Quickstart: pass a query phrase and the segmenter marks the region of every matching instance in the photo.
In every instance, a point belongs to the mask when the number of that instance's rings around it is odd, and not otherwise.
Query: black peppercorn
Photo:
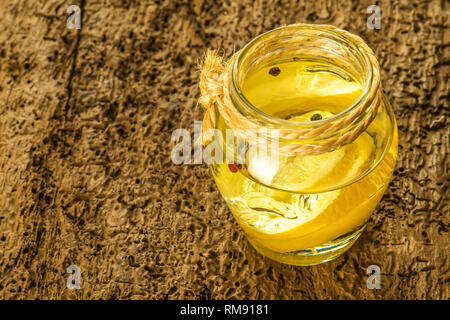
[[[273,76],[278,76],[280,73],[281,72],[279,67],[273,67],[269,70],[269,74]]]

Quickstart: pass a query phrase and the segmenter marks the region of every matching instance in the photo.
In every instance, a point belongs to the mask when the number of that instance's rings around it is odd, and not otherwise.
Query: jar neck
[[[381,89],[379,71],[379,67],[371,49],[358,37],[347,32],[330,26],[297,24],[286,26],[270,31],[259,36],[246,45],[240,52],[233,63],[229,86],[229,96],[235,107],[244,117],[260,126],[283,130],[292,130],[305,133],[296,136],[296,141],[301,144],[301,140],[315,141],[329,138],[331,136],[341,135],[353,129],[363,122],[367,122],[366,127],[372,120],[381,101]],[[251,72],[261,66],[285,59],[321,59],[337,66],[344,70],[361,85],[362,91],[360,95],[354,103],[348,106],[344,106],[343,110],[333,116],[315,121],[306,121],[302,122],[283,119],[263,112],[250,102],[243,92],[242,87]]]

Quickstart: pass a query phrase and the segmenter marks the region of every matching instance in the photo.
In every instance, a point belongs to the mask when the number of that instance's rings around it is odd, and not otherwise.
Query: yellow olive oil
[[[341,252],[347,243],[342,244],[342,240],[353,243],[359,235],[381,198],[388,184],[396,162],[398,140],[395,119],[384,112],[380,112],[371,125],[352,142],[336,150],[315,155],[289,156],[278,154],[274,156],[249,152],[257,145],[248,144],[245,163],[237,165],[227,163],[210,165],[217,185],[238,222],[255,248],[263,254],[281,262],[296,264],[312,264],[330,260]],[[326,61],[309,59],[288,59],[250,70],[241,86],[243,94],[250,103],[266,114],[281,119],[302,122],[312,122],[330,118],[344,111],[357,101],[364,89],[353,75]],[[219,116],[217,127],[225,137],[227,127],[223,119]],[[316,261],[314,255],[320,251],[329,252],[329,256]],[[226,152],[226,142],[222,141],[221,148]],[[310,257],[298,261],[298,255]]]

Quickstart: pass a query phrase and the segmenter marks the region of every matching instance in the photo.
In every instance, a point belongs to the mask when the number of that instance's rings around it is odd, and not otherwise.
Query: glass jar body
[[[257,176],[257,170],[248,170],[254,165],[247,154],[243,163],[234,163],[225,159],[232,151],[234,159],[237,148],[235,141],[233,147],[224,139],[215,141],[215,150],[221,150],[224,159],[223,163],[212,163],[210,167],[218,188],[238,223],[255,249],[263,255],[280,262],[295,265],[314,265],[332,260],[350,248],[364,229],[371,215],[380,201],[388,185],[396,164],[398,148],[398,136],[396,123],[391,106],[385,100],[376,118],[362,138],[356,148],[367,141],[374,144],[375,152],[378,156],[354,182],[346,183],[339,177],[340,173],[353,170],[353,164],[344,158],[337,162],[331,170],[319,166],[309,173],[308,180],[315,176],[320,176],[322,190],[310,187],[310,190],[293,190],[292,186],[284,189],[279,185],[270,185],[267,180],[263,182]],[[232,131],[219,115],[216,128],[224,138]],[[297,162],[307,162],[312,157],[323,159],[323,155],[319,156],[305,156],[303,161],[299,159]],[[278,172],[285,171],[290,174],[295,174],[292,170],[278,166]],[[383,136],[387,143],[375,141],[377,136]],[[337,180],[344,182],[342,186],[336,185]],[[253,147],[246,145],[247,152]],[[267,166],[267,161],[263,160],[263,165]],[[262,160],[253,158],[254,162]],[[285,164],[288,161],[277,161]]]
[[[347,250],[358,238],[386,189],[395,166],[398,148],[397,127],[392,107],[381,92],[378,62],[370,49],[360,38],[330,26],[292,25],[273,30],[256,38],[242,49],[232,67],[229,89],[226,93],[238,114],[233,116],[219,104],[215,104],[214,141],[207,147],[210,155],[214,154],[215,159],[210,165],[217,186],[251,244],[262,254],[277,261],[295,265],[311,265],[329,261]],[[247,125],[251,133],[242,133]]]

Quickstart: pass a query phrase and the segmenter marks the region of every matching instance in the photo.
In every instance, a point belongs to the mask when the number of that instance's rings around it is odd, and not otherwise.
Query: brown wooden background
[[[1,0],[0,8],[0,298],[138,299],[191,298],[328,299],[332,298],[407,299],[449,298],[449,177],[449,74],[450,38],[449,5],[447,1],[377,1],[382,10],[381,31],[366,28],[366,8],[376,1],[223,1],[51,0],[47,1]],[[332,24],[361,35],[376,52],[381,64],[384,88],[395,109],[399,125],[400,145],[398,164],[391,184],[363,236],[348,253],[328,264],[302,268],[278,264],[262,257],[247,243],[218,192],[206,165],[174,165],[170,159],[172,130],[181,126],[193,131],[193,121],[202,119],[203,110],[195,104],[199,94],[197,62],[207,48],[221,48],[228,55],[262,32],[278,26],[296,22]],[[84,14],[81,31],[67,29],[67,6],[77,3]],[[67,290],[65,269],[72,264],[81,267],[82,290]],[[366,268],[372,264],[380,265],[382,273],[382,289],[368,290]]]

